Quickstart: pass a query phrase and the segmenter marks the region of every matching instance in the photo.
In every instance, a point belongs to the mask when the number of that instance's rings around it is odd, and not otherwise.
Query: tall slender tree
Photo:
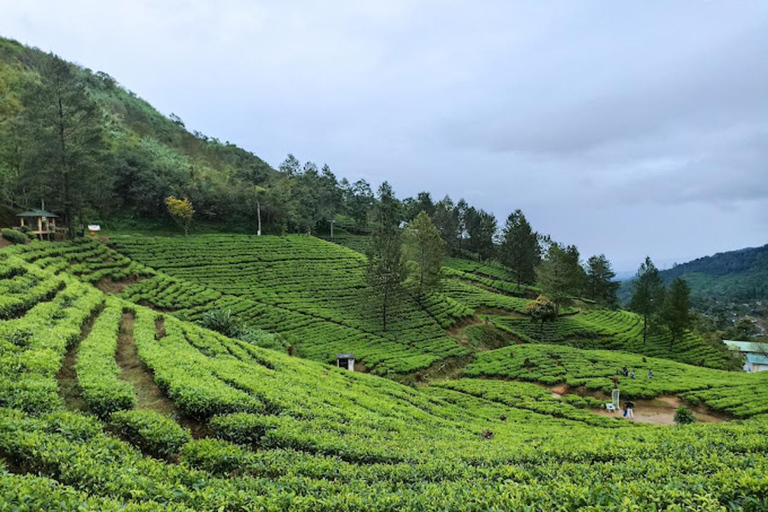
[[[450,197],[446,195],[444,198],[435,205],[435,211],[432,219],[436,227],[440,232],[443,239],[446,243],[446,247],[448,251],[452,251],[455,247],[458,237],[459,225],[457,209]]]
[[[508,216],[502,235],[501,258],[502,262],[513,269],[516,274],[518,288],[523,284],[530,284],[534,282],[536,277],[535,270],[541,259],[541,248],[539,242],[538,234],[534,231],[521,210],[518,209]]]
[[[371,291],[374,304],[380,311],[383,331],[386,331],[391,312],[396,305],[401,296],[402,285],[407,275],[407,270],[403,257],[401,231],[399,227],[401,214],[399,201],[395,197],[394,192],[388,183],[384,182],[379,189],[379,195],[375,210],[375,227],[367,253],[368,261],[365,275]]]
[[[549,249],[539,268],[538,280],[543,292],[551,301],[555,307],[556,314],[559,315],[562,307],[569,305],[582,289],[584,277],[584,272],[579,263],[579,251],[574,245],[564,247],[559,244],[552,244]]]
[[[27,90],[24,100],[26,117],[24,125],[28,134],[28,141],[36,158],[33,164],[32,179],[46,187],[40,194],[44,200],[46,195],[52,196],[49,202],[58,205],[63,211],[70,238],[75,235],[75,214],[82,214],[83,207],[98,187],[111,187],[109,177],[102,172],[100,164],[106,148],[103,135],[104,114],[90,96],[81,73],[75,67],[53,55],[40,70],[41,81]]]
[[[692,317],[690,311],[690,288],[685,280],[678,277],[672,283],[664,298],[664,303],[661,313],[661,319],[668,329],[670,333],[670,348],[678,341],[680,340],[686,329],[690,328],[692,323]]]
[[[422,211],[417,216],[406,228],[404,234],[404,251],[407,259],[412,265],[412,279],[414,287],[420,296],[428,293],[438,288],[440,281],[442,264],[444,258],[446,245],[439,232],[426,212]]]
[[[653,263],[649,256],[645,260],[638,269],[633,285],[633,295],[630,304],[630,308],[643,316],[643,344],[645,345],[647,341],[647,332],[650,324],[653,320],[654,315],[659,311],[663,304],[664,292],[664,287],[658,270]]]
[[[620,284],[614,280],[616,275],[612,268],[611,264],[604,254],[600,254],[589,258],[586,265],[585,292],[586,297],[593,300],[600,305],[605,307],[614,308],[618,305],[618,299],[617,294]]]

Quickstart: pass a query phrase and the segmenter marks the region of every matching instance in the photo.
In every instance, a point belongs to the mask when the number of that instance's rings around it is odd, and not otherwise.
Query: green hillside
[[[64,63],[73,83],[98,110],[94,123],[100,142],[91,148],[90,160],[75,172],[81,183],[78,197],[87,219],[105,221],[116,213],[120,216],[157,216],[164,211],[163,201],[170,193],[191,197],[203,219],[234,220],[242,219],[243,211],[235,208],[243,203],[242,193],[237,194],[232,184],[247,174],[266,181],[275,172],[257,156],[235,146],[187,129],[179,118],[163,115],[133,92],[119,85],[115,79],[101,71],[97,72]],[[17,208],[39,207],[41,199],[54,213],[63,211],[63,197],[53,188],[59,185],[58,178],[50,173],[46,161],[35,156],[37,142],[44,142],[31,126],[39,121],[36,102],[44,96],[37,88],[53,72],[54,56],[0,37],[0,184],[2,204]],[[0,224],[13,223],[10,218],[0,218]]]
[[[96,72],[0,37],[0,226],[15,224],[15,213],[43,202],[69,228],[54,241],[28,241],[22,230],[5,230],[0,247],[0,512],[73,511],[553,511],[768,511],[768,374],[736,373],[741,361],[698,325],[669,322],[674,305],[689,311],[687,294],[671,306],[645,335],[642,316],[617,308],[615,274],[604,255],[587,256],[534,230],[518,209],[501,225],[492,214],[450,197],[434,202],[427,191],[400,200],[386,181],[375,195],[366,181],[338,180],[329,168],[289,156],[276,170],[248,151],[186,129],[178,115],[164,116],[104,72]],[[694,261],[665,272],[665,278],[686,277],[697,295],[762,298],[768,246]],[[606,407],[615,388],[636,416]],[[77,236],[78,223],[104,225],[98,237]],[[335,367],[339,353],[355,353],[354,371]],[[187,218],[166,204],[188,204]]]
[[[690,261],[659,272],[665,282],[670,282],[678,277],[685,279],[690,286],[692,296],[698,299],[710,299],[730,301],[742,301],[768,299],[768,245],[760,247],[744,249],[720,253]],[[627,300],[631,294],[631,281],[625,281],[621,290],[622,299]]]
[[[131,265],[145,276],[153,271],[124,260],[110,263],[116,253],[91,243],[32,246],[0,252],[0,285],[4,290],[0,324],[0,405],[3,409],[0,432],[0,494],[5,505],[21,510],[85,509],[92,510],[467,510],[530,508],[538,510],[594,508],[625,511],[630,503],[638,509],[761,509],[768,505],[765,418],[673,428],[629,423],[589,413],[590,400],[576,397],[553,398],[527,382],[463,380],[414,389],[380,377],[350,372],[264,349],[222,336],[171,316],[103,293],[86,283],[119,279]],[[723,391],[763,384],[760,376],[743,375],[726,387],[729,373],[653,361],[659,380],[637,395],[683,392],[728,411]],[[528,345],[509,348],[542,368],[553,357],[534,355],[547,346],[563,358],[564,380],[577,387],[587,360],[605,360],[593,378],[623,362],[639,364],[640,357],[587,352],[550,345]],[[734,413],[747,418],[765,410],[765,396],[759,393]],[[467,373],[493,360],[495,352],[486,352]],[[80,264],[60,265],[72,256],[80,259]],[[71,267],[83,280],[62,271]]]

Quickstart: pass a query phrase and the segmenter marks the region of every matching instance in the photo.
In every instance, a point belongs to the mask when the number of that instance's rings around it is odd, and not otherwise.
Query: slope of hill
[[[158,510],[474,510],[526,508],[536,510],[599,508],[608,510],[687,509],[764,509],[768,504],[768,466],[765,416],[738,422],[694,425],[672,429],[631,423],[588,413],[584,398],[548,396],[534,384],[473,379],[414,389],[380,377],[350,372],[266,350],[211,332],[174,317],[104,294],[56,267],[58,259],[38,252],[35,262],[26,262],[7,249],[0,252],[0,285],[12,306],[3,308],[0,323],[0,502],[14,510],[70,509],[139,511]],[[731,374],[679,365],[658,366],[676,375],[661,379],[652,392],[667,393],[705,385],[702,379]],[[103,265],[102,277],[121,273],[90,244],[79,244],[91,249],[90,258],[81,250],[83,277],[93,276],[85,267]],[[600,360],[602,354],[585,352],[581,360],[553,346],[561,354],[569,385],[586,360]],[[736,385],[763,382],[758,376],[745,375]],[[529,357],[542,369],[551,356]],[[621,362],[607,359],[606,368]]]
[[[742,300],[764,299],[768,298],[768,245],[760,247],[744,249],[716,254],[691,261],[661,272],[662,277],[666,282],[678,277],[683,277],[688,281],[691,287],[692,294],[698,297],[705,297],[721,299]]]
[[[368,371],[379,374],[410,374],[458,357],[467,363],[480,348],[467,330],[476,324],[497,326],[492,347],[523,342],[563,344],[581,348],[621,350],[713,368],[732,367],[729,353],[722,344],[715,347],[690,331],[674,345],[665,333],[652,334],[644,345],[640,320],[633,313],[571,308],[556,322],[539,327],[524,315],[531,290],[517,288],[501,267],[454,259],[448,260],[441,293],[417,299],[407,294],[385,332],[362,279],[362,255],[308,236],[258,237],[238,235],[186,237],[159,237],[129,236],[114,238],[110,243],[122,253],[92,241],[53,244],[35,243],[5,250],[56,272],[67,271],[107,289],[120,291],[122,298],[198,322],[208,311],[227,310],[250,327],[281,335],[302,356],[323,362],[333,362],[336,353],[353,352]]]
[[[662,278],[667,284],[678,277],[684,278],[691,288],[692,296],[699,299],[713,299],[731,301],[743,301],[761,299],[768,299],[768,245],[760,247],[736,250],[699,258],[660,272]],[[620,294],[622,301],[627,302],[631,295],[631,279],[622,283]]]
[[[122,207],[121,216],[129,214],[158,214],[163,212],[163,200],[170,194],[187,195],[196,206],[199,218],[222,221],[237,220],[243,195],[230,185],[238,175],[265,180],[275,172],[257,156],[232,144],[188,131],[179,117],[166,117],[134,93],[119,85],[116,80],[107,74],[69,64],[70,70],[87,93],[88,101],[94,101],[103,115],[99,117],[98,125],[105,142],[97,158],[100,171],[99,190],[93,194],[87,207],[99,210],[91,213],[90,218],[106,218]],[[41,197],[43,191],[27,185],[27,172],[38,172],[40,164],[31,150],[33,144],[25,138],[26,128],[25,112],[29,111],[35,100],[31,95],[46,69],[51,66],[54,56],[0,37],[0,162],[0,200],[9,204],[13,201],[20,207],[38,206],[41,198],[46,200],[47,207],[55,211],[62,206],[58,194],[51,191]],[[19,204],[31,200],[33,204]]]

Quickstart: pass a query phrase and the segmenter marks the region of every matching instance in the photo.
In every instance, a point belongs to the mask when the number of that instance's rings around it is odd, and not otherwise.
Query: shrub
[[[238,444],[255,445],[260,444],[263,436],[270,430],[279,426],[281,420],[277,417],[256,415],[245,413],[236,413],[213,417],[210,424],[218,438]]]
[[[696,420],[694,414],[688,407],[682,406],[677,409],[675,413],[674,420],[675,424],[680,425],[684,425],[694,423]]]
[[[251,452],[228,442],[216,439],[202,439],[185,444],[183,448],[183,457],[186,462],[196,468],[216,474],[220,474],[232,472],[238,469],[242,464],[242,462]]]
[[[161,458],[170,458],[179,452],[183,445],[192,440],[189,432],[180,426],[172,419],[152,411],[142,410],[131,410],[112,413],[110,426],[115,432],[140,449],[143,453]]]
[[[230,310],[214,309],[204,313],[199,323],[204,327],[215,331],[228,337],[234,338],[242,333],[242,324],[240,320],[232,314]]]
[[[4,228],[2,231],[2,237],[11,242],[15,244],[26,244],[29,239],[23,232],[8,228]]]

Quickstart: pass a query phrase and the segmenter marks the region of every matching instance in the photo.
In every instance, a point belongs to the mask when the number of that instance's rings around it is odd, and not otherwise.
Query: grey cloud
[[[0,33],[111,74],[164,113],[177,112],[190,128],[239,144],[277,165],[289,151],[303,159],[329,163],[335,172],[350,179],[389,180],[401,196],[428,189],[435,196],[465,197],[503,220],[512,209],[522,207],[537,229],[580,247],[584,255],[605,252],[620,269],[633,269],[646,254],[668,262],[768,241],[768,94],[768,3],[683,0],[544,2],[490,1],[284,2],[237,0],[115,1],[0,0]]]

